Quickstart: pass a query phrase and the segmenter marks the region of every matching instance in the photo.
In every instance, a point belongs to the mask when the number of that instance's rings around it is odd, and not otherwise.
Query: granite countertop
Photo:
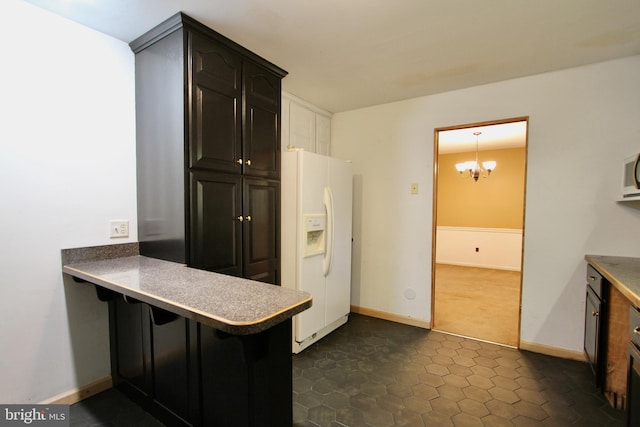
[[[640,258],[622,257],[614,256],[586,255],[584,259],[598,271],[617,289],[637,307],[640,307]]]
[[[311,306],[312,299],[309,293],[281,287],[241,278],[190,268],[177,263],[137,255],[118,258],[63,264],[63,272],[75,277],[187,318],[194,320],[231,334],[244,335],[261,332],[305,310]]]

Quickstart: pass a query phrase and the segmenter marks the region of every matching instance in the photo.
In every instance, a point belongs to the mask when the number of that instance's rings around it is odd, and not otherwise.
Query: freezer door
[[[305,257],[301,255],[305,252],[299,249],[297,261],[299,265],[297,276],[298,289],[311,293],[313,299],[312,307],[299,314],[294,318],[295,328],[295,340],[300,342],[310,337],[325,326],[325,307],[326,303],[325,288],[325,278],[322,272],[323,253]],[[298,231],[297,236],[299,248],[304,247],[306,235],[303,228],[303,219],[305,215],[326,214],[323,202],[323,193],[327,183],[327,172],[328,158],[314,153],[304,152],[298,152],[298,200],[301,215],[297,220]]]

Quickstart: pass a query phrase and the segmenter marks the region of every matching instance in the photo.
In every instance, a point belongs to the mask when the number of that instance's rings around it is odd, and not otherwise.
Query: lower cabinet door
[[[586,296],[585,317],[584,351],[588,361],[596,377],[596,384],[600,387],[602,376],[600,365],[600,321],[601,301],[590,287],[591,286],[587,286]]]
[[[180,317],[170,322],[159,325],[152,321],[152,335],[154,386],[154,399],[178,416],[184,419],[189,419],[189,396],[188,381],[189,377],[188,364],[190,360],[187,346],[189,342],[187,338],[189,325],[187,319]]]
[[[191,267],[242,277],[242,226],[245,220],[242,211],[242,176],[222,173],[199,171],[191,171],[191,178],[189,226],[190,246],[189,258]]]
[[[264,427],[292,426],[293,420],[292,399],[293,389],[291,343],[292,320],[288,319],[267,330],[254,334],[238,336],[230,335],[200,324],[199,355],[201,362],[201,393],[203,426]]]
[[[629,366],[627,388],[627,427],[635,427],[640,426],[640,350],[633,343],[629,343]]]
[[[244,183],[244,201],[243,210],[245,214],[245,220],[243,226],[244,277],[254,280],[272,284],[280,284],[279,269],[280,235],[280,183],[273,180],[245,178]]]
[[[122,391],[168,425],[184,425],[184,420],[197,419],[196,393],[188,388],[193,380],[189,344],[194,340],[190,336],[192,328],[189,320],[139,301],[119,295],[112,303],[111,328],[112,349],[111,347],[112,367],[115,371],[114,382]]]
[[[200,352],[199,356],[202,361],[201,368],[202,412],[203,425],[208,426],[250,426],[250,407],[247,386],[249,379],[244,354],[244,345],[241,337],[225,334],[205,326],[200,326]]]
[[[145,304],[129,299],[127,303],[121,295],[112,302],[112,306],[115,313],[111,320],[115,327],[115,333],[112,337],[116,342],[112,344],[112,362],[116,372],[115,382],[125,382],[137,389],[145,395],[152,395],[152,384],[150,372],[149,345],[149,325],[142,320],[148,316],[148,309]]]

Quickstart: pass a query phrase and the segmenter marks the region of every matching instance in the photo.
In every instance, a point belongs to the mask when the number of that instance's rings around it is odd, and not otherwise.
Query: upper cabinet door
[[[316,113],[296,103],[290,103],[289,116],[289,129],[290,145],[295,148],[300,148],[310,152],[316,152],[315,145],[316,123]]]
[[[280,114],[281,82],[280,78],[259,66],[247,61],[243,68],[243,82],[245,93],[245,112],[243,143],[244,167],[244,174],[262,177],[279,178],[280,172]]]
[[[285,92],[282,97],[281,134],[281,150],[286,151],[291,148],[295,148],[328,156],[330,155],[331,124],[331,113],[309,103],[292,95]]]
[[[195,31],[189,31],[190,43],[191,109],[190,120],[189,167],[240,173],[243,165],[241,137],[242,126],[241,113],[242,86],[241,82],[242,62],[239,56],[211,39]]]
[[[328,156],[330,155],[331,124],[331,118],[320,114],[316,114],[315,119],[316,127],[315,125],[316,136],[315,151],[316,153]]]

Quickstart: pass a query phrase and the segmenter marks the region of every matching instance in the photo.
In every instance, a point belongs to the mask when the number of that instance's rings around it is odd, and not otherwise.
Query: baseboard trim
[[[585,362],[586,360],[583,352],[575,351],[546,345],[542,344],[524,341],[520,340],[520,349],[551,356],[567,359]]]
[[[351,312],[385,320],[386,320],[427,329],[431,329],[431,322],[407,316],[404,316],[386,312],[368,308],[351,305],[350,310]]]
[[[431,329],[431,322],[410,317],[386,312],[369,308],[351,305],[350,310],[353,313],[360,314],[372,317],[427,329]],[[519,343],[519,349],[556,357],[585,362],[586,360],[583,352],[576,351],[521,340]]]
[[[70,405],[109,389],[113,386],[111,375],[82,386],[60,394],[44,401],[40,402],[42,404],[65,404]]]
[[[454,261],[448,260],[450,261],[443,261],[441,260],[436,262],[436,264],[449,265],[464,267],[481,268],[499,270],[510,271],[514,271],[521,272],[521,267],[518,266],[516,267],[497,265],[484,264],[472,263],[467,263]]]

